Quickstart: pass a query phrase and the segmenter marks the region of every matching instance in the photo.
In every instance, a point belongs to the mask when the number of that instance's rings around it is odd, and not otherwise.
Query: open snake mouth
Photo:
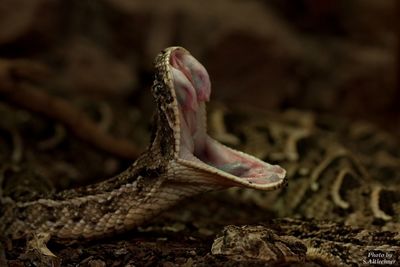
[[[213,168],[215,173],[217,173],[236,183],[267,190],[275,188],[285,183],[285,170],[279,166],[266,163],[250,155],[230,148],[220,143],[209,136],[206,131],[206,115],[205,102],[209,100],[211,91],[211,86],[209,76],[204,66],[186,51],[179,49],[175,49],[170,56],[170,64],[174,86],[178,103],[181,129],[180,136],[180,146],[179,155],[180,159],[190,161],[208,169]]]

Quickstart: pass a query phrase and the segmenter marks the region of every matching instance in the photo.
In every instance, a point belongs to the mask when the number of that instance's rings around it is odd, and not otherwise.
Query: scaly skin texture
[[[244,262],[252,260],[261,261],[266,263],[300,262],[306,266],[366,266],[373,265],[373,260],[386,260],[388,265],[398,266],[400,254],[400,240],[396,232],[382,231],[371,231],[326,221],[313,221],[290,219],[275,219],[266,225],[250,226],[226,226],[220,236],[214,242],[211,250],[213,255],[222,255]],[[373,256],[379,253],[386,256]]]
[[[202,192],[236,186],[267,190],[275,189],[285,184],[285,172],[282,168],[265,163],[249,155],[228,148],[207,137],[205,126],[205,103],[208,99],[211,90],[208,75],[203,66],[184,49],[179,47],[170,47],[161,52],[155,60],[155,78],[152,91],[157,106],[155,126],[150,146],[145,153],[141,155],[135,163],[122,173],[101,183],[78,189],[64,191],[50,195],[37,197],[28,201],[19,202],[5,196],[1,196],[0,231],[7,238],[17,239],[29,235],[45,234],[56,240],[84,238],[89,239],[96,238],[131,229],[144,223],[159,213],[185,198]]]

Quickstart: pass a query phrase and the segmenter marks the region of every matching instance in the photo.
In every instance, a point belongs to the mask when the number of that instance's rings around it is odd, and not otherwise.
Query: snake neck
[[[176,175],[186,175],[190,170],[179,167],[175,161],[166,166],[156,169],[143,165],[149,154],[145,154],[130,169],[111,179],[97,185],[88,187],[79,191],[71,190],[59,193],[55,198],[49,199],[43,198],[28,202],[9,202],[3,211],[0,222],[0,227],[5,236],[17,239],[32,233],[48,233],[55,239],[75,239],[79,238],[90,239],[101,237],[134,228],[144,223],[184,198],[206,191],[211,190],[210,186],[198,184],[184,184],[176,181]],[[113,180],[113,190],[109,188]],[[107,187],[107,192],[101,189]]]

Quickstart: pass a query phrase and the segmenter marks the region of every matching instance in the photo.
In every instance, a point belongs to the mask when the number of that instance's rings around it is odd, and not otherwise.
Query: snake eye
[[[162,82],[156,81],[153,85],[151,89],[154,96],[154,97],[161,98],[165,103],[169,104],[173,102],[173,98],[171,94],[168,90],[165,89],[165,85]]]
[[[158,96],[162,94],[163,88],[162,84],[159,82],[157,81],[153,84],[152,89],[151,87],[154,96]]]

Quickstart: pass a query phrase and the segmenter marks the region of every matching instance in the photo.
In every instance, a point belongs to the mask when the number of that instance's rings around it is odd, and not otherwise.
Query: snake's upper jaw
[[[285,174],[285,170],[279,166],[266,163],[248,154],[229,148],[208,136],[206,132],[206,119],[205,102],[209,100],[211,90],[211,86],[208,74],[205,68],[192,56],[185,50],[176,49],[171,55],[170,61],[173,83],[178,101],[180,127],[179,150],[179,161],[184,165],[204,171],[205,175],[212,174],[211,177],[216,177],[210,181],[216,185],[227,186],[238,186],[254,188],[265,190],[271,190],[280,187],[286,183]]]

